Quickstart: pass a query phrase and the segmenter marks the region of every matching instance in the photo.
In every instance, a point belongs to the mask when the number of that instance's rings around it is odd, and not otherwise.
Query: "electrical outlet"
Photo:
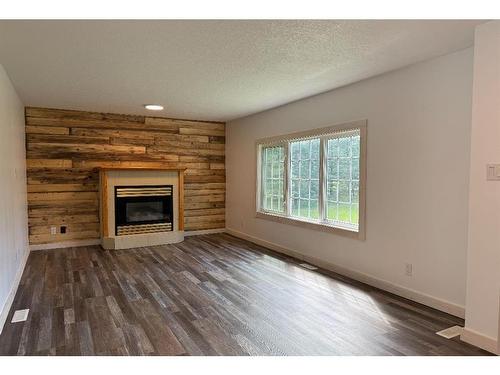
[[[51,227],[50,231],[51,235],[56,235],[57,233],[57,229],[54,225],[53,227]]]
[[[412,264],[408,263],[406,263],[405,266],[405,275],[409,277],[411,277],[413,273],[413,268]]]

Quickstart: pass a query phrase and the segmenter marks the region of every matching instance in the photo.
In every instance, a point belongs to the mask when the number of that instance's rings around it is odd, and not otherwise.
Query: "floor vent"
[[[311,270],[316,270],[319,268],[312,265],[306,263],[302,263],[298,265],[302,266],[301,267]]]
[[[452,327],[436,332],[437,335],[450,339],[455,337],[461,335],[463,330],[463,327],[457,326],[452,326]]]
[[[23,322],[27,320],[29,312],[29,309],[25,309],[21,310],[16,310],[11,321],[11,323]]]

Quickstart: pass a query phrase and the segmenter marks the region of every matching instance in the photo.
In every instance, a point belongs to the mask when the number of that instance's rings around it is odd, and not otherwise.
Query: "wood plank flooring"
[[[105,251],[97,246],[41,251],[31,253],[12,308],[0,339],[0,354],[5,355],[483,355],[487,353],[456,339],[448,340],[436,335],[436,331],[455,325],[464,325],[462,320],[329,272],[320,270],[312,271],[300,267],[297,260],[274,253],[256,245],[225,234],[187,237],[184,243],[120,251]],[[19,323],[10,323],[14,310],[30,308],[28,321]]]

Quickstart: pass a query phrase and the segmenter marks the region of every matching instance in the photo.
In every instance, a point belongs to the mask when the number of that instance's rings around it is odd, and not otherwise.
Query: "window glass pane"
[[[274,193],[278,193],[280,191],[279,184],[279,179],[273,179],[272,182],[272,192]]]
[[[273,196],[273,210],[278,211],[280,210],[280,197],[276,196]]]
[[[292,199],[291,215],[308,219],[319,219],[319,176],[320,138],[301,140],[290,143],[291,151],[300,149],[300,152],[291,152],[291,161],[292,169],[298,165],[298,178],[292,180],[292,197],[300,196],[300,200]]]
[[[338,170],[339,166],[339,159],[336,157],[330,159],[328,159],[327,168],[327,170],[328,178],[332,180],[338,180],[339,178]]]
[[[359,201],[359,182],[357,181],[352,181],[351,184],[351,202],[356,203],[360,202]]]
[[[262,209],[269,211],[280,213],[284,213],[284,194],[285,146],[267,146],[262,148],[261,156],[262,160],[261,164],[263,169],[261,174],[262,178],[262,185],[261,189],[262,193]]]
[[[351,207],[351,222],[359,222],[359,205],[357,204],[352,204]]]
[[[298,216],[299,212],[299,199],[294,198],[293,200],[292,198],[292,215],[294,216]]]
[[[310,198],[317,201],[319,196],[319,180],[311,180],[310,187]]]
[[[300,144],[300,151],[301,149],[300,156],[301,160],[308,160],[310,157],[310,142],[308,139],[307,141],[303,141],[299,142]]]
[[[339,192],[338,196],[339,198],[339,202],[345,202],[350,203],[350,192],[349,185],[350,185],[348,181],[339,181]]]
[[[327,191],[327,199],[328,201],[337,202],[338,200],[338,181],[333,180],[328,182]]]
[[[331,158],[338,157],[338,139],[334,138],[335,139],[330,139],[328,142],[328,153],[327,151],[328,158]]]
[[[348,137],[341,137],[339,140],[339,156],[342,157],[349,157],[350,155],[350,138]]]
[[[292,198],[296,198],[299,197],[299,186],[300,180],[298,179],[293,179],[291,182],[291,194]]]
[[[343,222],[349,224],[358,225],[359,221],[359,161],[360,139],[359,132],[352,134],[352,131],[350,135],[340,133],[337,137],[333,136],[327,140],[326,167],[327,190],[326,195],[326,220]]]
[[[273,161],[272,170],[272,178],[275,179],[279,179],[280,175],[279,170],[279,163],[278,159],[276,159]]]
[[[291,156],[292,160],[299,160],[300,158],[300,143],[298,142],[293,142],[295,143],[291,143]]]
[[[309,142],[311,142],[311,159],[319,160],[319,154],[320,140],[318,137],[317,139],[313,139]]]
[[[359,180],[359,158],[352,158],[351,161],[351,167],[352,179],[355,180]]]
[[[339,161],[339,179],[344,180],[349,180],[350,178],[350,166],[351,162],[349,158],[340,158]]]
[[[279,159],[279,157],[281,153],[281,148],[275,147],[273,149],[273,161],[278,161]]]
[[[351,142],[352,157],[359,157],[360,143],[360,136],[358,135],[352,137]]]
[[[309,180],[307,179],[303,179],[301,180],[300,181],[300,197],[305,199],[309,199]]]
[[[311,160],[311,178],[319,178],[319,160]]]
[[[304,217],[308,217],[309,215],[309,201],[306,199],[300,199],[299,216]]]
[[[310,161],[308,160],[303,160],[299,162],[300,164],[300,178],[303,179],[309,179],[310,175]]]
[[[292,161],[291,164],[291,177],[292,179],[299,178],[299,162],[295,161]]]
[[[310,203],[310,218],[314,219],[318,219],[319,217],[318,200],[311,200]]]
[[[268,207],[270,209],[272,205],[272,196],[270,195],[266,197],[265,206],[266,207]]]
[[[269,162],[265,164],[265,177],[270,179],[271,177],[272,179],[272,164],[273,163]]]
[[[330,220],[337,220],[337,208],[338,204],[337,203],[329,202],[327,204],[327,218]]]
[[[352,205],[348,204],[339,203],[338,210],[338,220],[344,222],[350,222],[351,217],[350,216],[350,212],[351,206]]]

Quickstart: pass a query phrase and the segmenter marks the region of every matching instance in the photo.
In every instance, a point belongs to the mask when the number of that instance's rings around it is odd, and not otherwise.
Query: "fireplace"
[[[142,186],[115,186],[115,236],[151,233],[172,231],[174,226],[172,185],[146,185]]]
[[[160,245],[180,242],[184,240],[184,169],[125,167],[100,167],[100,185],[101,244],[104,249],[117,250]]]

